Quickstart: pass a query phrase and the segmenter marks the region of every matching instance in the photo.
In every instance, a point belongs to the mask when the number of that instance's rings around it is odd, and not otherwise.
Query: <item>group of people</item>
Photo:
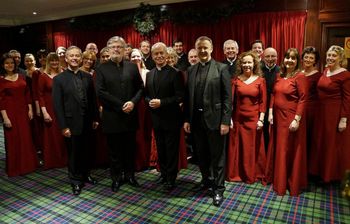
[[[24,175],[37,169],[38,152],[44,169],[68,166],[68,174],[73,194],[79,195],[85,183],[96,184],[97,180],[90,175],[92,164],[105,163],[108,159],[112,181],[111,190],[116,193],[125,182],[134,187],[141,187],[135,177],[135,171],[140,169],[135,160],[149,163],[152,151],[156,151],[157,165],[160,175],[156,182],[162,185],[167,192],[176,188],[176,180],[181,162],[186,157],[185,138],[191,146],[203,179],[193,187],[195,191],[205,191],[212,196],[214,206],[220,206],[224,199],[225,181],[242,181],[249,184],[259,181],[263,184],[272,183],[277,195],[284,195],[288,189],[290,196],[297,196],[307,187],[309,174],[326,182],[339,181],[350,166],[350,133],[347,123],[350,113],[350,74],[346,69],[347,65],[343,47],[331,46],[327,52],[327,66],[323,73],[316,70],[320,55],[314,47],[306,47],[300,56],[297,49],[291,48],[286,51],[279,67],[277,63],[277,51],[270,47],[265,49],[261,40],[253,41],[251,50],[240,54],[238,43],[230,39],[223,44],[224,62],[219,62],[212,58],[213,42],[208,36],[200,36],[195,42],[195,47],[185,55],[182,40],[176,40],[171,48],[160,42],[151,45],[149,41],[141,41],[139,49],[133,48],[122,37],[116,36],[109,38],[106,47],[99,52],[95,43],[89,43],[83,53],[77,46],[60,47],[54,52],[39,51],[37,56],[42,68],[35,68],[35,57],[31,54],[25,54],[25,70],[19,68],[21,55],[18,51],[12,50],[1,57],[0,108],[4,126],[6,155],[6,169],[8,176]]]

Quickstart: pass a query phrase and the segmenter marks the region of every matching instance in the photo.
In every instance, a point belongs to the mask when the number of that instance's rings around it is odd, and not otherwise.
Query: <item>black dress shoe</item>
[[[113,192],[117,192],[119,189],[121,185],[121,182],[119,181],[113,181],[112,184],[111,188]]]
[[[130,185],[134,187],[140,187],[140,185],[135,178],[136,177],[129,177],[127,180]]]
[[[71,185],[72,187],[72,193],[75,195],[79,195],[81,192],[82,186],[77,184],[73,184]]]
[[[218,207],[222,204],[223,200],[223,195],[218,193],[216,193],[215,195],[214,193],[213,200],[213,205]]]
[[[85,181],[87,183],[94,185],[96,185],[98,182],[96,179],[89,175],[89,177],[88,175]]]
[[[166,183],[166,179],[162,176],[158,177],[158,179],[156,181],[157,184],[162,184]]]
[[[176,186],[175,182],[166,182],[164,185],[165,190],[170,191],[174,190],[176,187]]]
[[[210,184],[205,182],[200,182],[200,183],[195,185],[192,189],[195,191],[203,191],[208,189],[212,189]]]

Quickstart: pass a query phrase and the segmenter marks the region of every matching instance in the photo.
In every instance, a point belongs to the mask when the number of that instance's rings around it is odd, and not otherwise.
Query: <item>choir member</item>
[[[267,161],[266,180],[273,183],[273,188],[278,195],[285,195],[287,188],[291,196],[297,196],[303,189],[307,187],[306,147],[306,133],[305,126],[304,107],[306,96],[306,80],[304,74],[299,71],[299,63],[300,61],[298,52],[296,48],[291,48],[286,51],[281,67],[281,73],[277,78],[274,87],[269,112],[269,121],[272,125],[272,135],[270,140]]]
[[[54,52],[50,52],[47,57],[47,61],[45,71],[39,76],[38,85],[38,95],[39,103],[43,116],[44,121],[42,138],[43,144],[43,169],[60,168],[66,166],[67,162],[67,150],[65,146],[64,139],[60,131],[54,111],[52,97],[52,88],[53,78],[61,72],[59,65],[59,56]]]
[[[318,114],[318,107],[319,101],[318,103],[317,85],[319,78],[320,80],[321,74],[317,68],[317,64],[320,58],[319,53],[314,47],[310,46],[303,49],[301,60],[302,58],[302,71],[306,77],[307,87],[307,96],[305,100],[305,116],[307,135],[306,134],[307,142],[308,161],[313,154],[309,154],[314,141],[316,140],[314,134],[316,130],[315,127],[315,123],[319,121]]]
[[[262,75],[257,55],[251,51],[242,53],[239,57],[237,64],[237,75],[232,81],[233,103],[233,113],[232,115],[233,127],[230,133],[230,137],[227,161],[227,179],[230,181],[242,181],[250,184],[263,179],[266,163],[266,159],[263,136],[262,134],[264,122],[264,117],[266,109],[266,87],[265,80]]]
[[[6,157],[6,173],[11,177],[29,173],[35,170],[37,166],[37,158],[36,153],[32,139],[30,125],[30,121],[33,117],[32,107],[31,103],[29,87],[28,87],[24,76],[19,75],[16,71],[16,67],[15,62],[12,56],[8,54],[4,54],[1,59],[1,75],[3,76],[0,80],[0,108],[4,126],[5,145]]]
[[[328,49],[326,59],[327,66],[319,80],[317,86],[319,101],[319,108],[317,113],[319,118],[315,126],[317,133],[317,143],[313,146],[309,169],[310,173],[321,177],[324,182],[340,181],[344,175],[346,170],[350,168],[350,130],[347,126],[347,122],[350,117],[350,72],[346,70],[347,62],[343,48],[339,46],[333,45]]]
[[[135,170],[141,170],[147,168],[155,163],[157,157],[155,153],[151,154],[152,134],[152,124],[151,120],[150,113],[143,97],[142,97],[138,103],[137,106],[139,121],[139,127],[136,133],[136,141],[137,147],[135,163]],[[139,72],[143,81],[144,85],[146,84],[146,74],[150,71],[146,67],[142,59],[140,50],[135,48],[136,49],[132,49],[130,57],[130,61],[138,66]],[[149,163],[152,161],[152,164]]]

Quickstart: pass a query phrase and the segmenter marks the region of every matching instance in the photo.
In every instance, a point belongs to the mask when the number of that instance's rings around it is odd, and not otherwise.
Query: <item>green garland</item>
[[[190,24],[212,23],[235,14],[251,11],[255,6],[254,4],[255,0],[232,0],[223,5],[214,7],[212,6],[197,8],[188,7],[180,10],[161,11],[159,6],[152,6],[148,4],[141,3],[140,6],[133,11],[119,11],[111,13],[100,14],[95,16],[76,17],[74,22],[69,22],[70,26],[75,29],[86,30],[107,30],[114,29],[117,27],[133,24],[136,30],[142,35],[147,36],[157,31],[157,28],[165,19],[177,24],[185,24],[192,23]]]
[[[133,23],[136,30],[142,35],[149,35],[152,33],[151,32],[155,31],[161,21],[160,12],[160,11],[158,7],[154,7],[148,4],[141,3],[140,5],[141,6],[136,9],[133,19]]]

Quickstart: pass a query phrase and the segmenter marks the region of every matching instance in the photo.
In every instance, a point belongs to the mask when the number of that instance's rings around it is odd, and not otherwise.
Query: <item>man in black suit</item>
[[[236,68],[237,56],[239,51],[239,47],[237,42],[235,40],[229,39],[225,41],[223,45],[223,50],[226,57],[226,58],[223,62],[223,63],[228,65],[229,72],[231,76],[231,77],[235,76]]]
[[[153,69],[146,75],[145,99],[150,108],[156,142],[161,175],[157,182],[164,184],[165,189],[172,190],[175,186],[175,181],[177,176],[178,170],[179,147],[180,133],[182,122],[181,110],[180,105],[183,101],[184,95],[184,87],[181,79],[182,75],[180,71],[168,65],[166,61],[167,53],[167,49],[165,43],[159,42],[152,46],[151,53],[157,67]]]
[[[178,57],[178,60],[175,66],[175,67],[181,71],[186,71],[187,69],[190,65],[188,61],[187,54],[186,55],[183,48],[183,44],[182,40],[178,39],[173,41],[173,48],[176,52]]]
[[[82,58],[82,52],[77,46],[72,46],[67,49],[65,59],[69,67],[63,72],[57,75],[53,80],[53,89],[52,91],[53,103],[56,116],[67,146],[68,152],[68,171],[73,193],[75,195],[79,195],[85,182],[95,184],[98,182],[90,176],[90,167],[89,167],[91,155],[88,145],[89,135],[92,129],[96,129],[98,124],[97,122],[98,114],[95,91],[92,78],[90,74],[83,72],[79,69]]]
[[[205,190],[211,187],[213,190],[213,205],[220,206],[223,200],[223,193],[225,189],[224,180],[225,182],[225,148],[226,136],[229,131],[232,109],[232,100],[230,76],[226,65],[216,61],[210,57],[213,50],[212,40],[208,37],[202,36],[196,40],[195,44],[200,62],[188,68],[188,83],[185,100],[185,117],[184,130],[188,133],[192,132],[194,140],[195,149],[198,153],[198,158],[199,166],[202,176],[202,182],[197,186],[196,190]]]
[[[147,69],[150,70],[154,68],[155,67],[155,63],[152,58],[151,55],[150,50],[151,46],[149,41],[147,40],[142,40],[140,44],[140,50],[142,55],[142,59]]]
[[[107,143],[109,148],[110,162],[110,168],[112,183],[112,191],[117,192],[124,180],[133,186],[138,187],[139,185],[134,176],[134,169],[136,146],[136,131],[138,127],[138,117],[135,105],[137,104],[141,97],[143,89],[143,83],[136,64],[123,60],[124,56],[124,52],[126,44],[123,38],[115,36],[108,40],[107,45],[110,49],[111,59],[107,62],[100,65],[96,70],[97,75],[96,80],[96,88],[98,97],[103,107],[102,116],[102,129],[107,137]],[[123,178],[123,172],[125,175]]]

